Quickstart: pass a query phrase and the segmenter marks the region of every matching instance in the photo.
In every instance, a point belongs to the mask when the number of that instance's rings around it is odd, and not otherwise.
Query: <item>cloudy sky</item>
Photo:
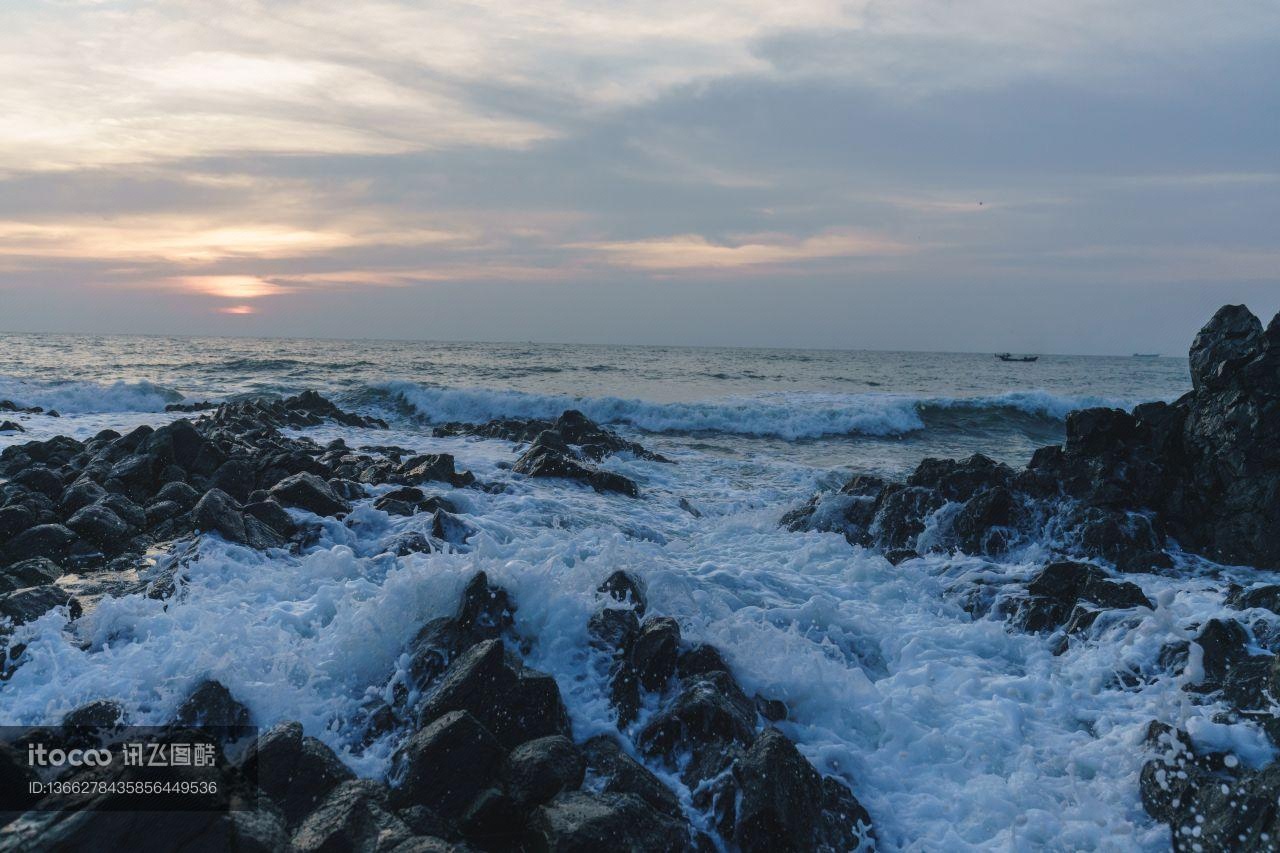
[[[1273,0],[967,0],[506,2],[479,2],[6,0],[0,17],[0,330],[131,332],[1083,352],[1184,351],[1191,333],[1219,303],[1243,301],[1268,318],[1280,305],[1280,6]]]

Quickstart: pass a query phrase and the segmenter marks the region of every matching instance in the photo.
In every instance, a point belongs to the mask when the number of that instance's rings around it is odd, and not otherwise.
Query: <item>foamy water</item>
[[[1186,558],[1183,578],[1131,575],[1157,607],[1149,613],[1104,614],[1084,638],[1054,657],[1045,637],[1016,633],[994,618],[973,618],[961,605],[974,584],[1023,580],[1043,565],[1045,542],[1000,561],[937,554],[895,566],[833,534],[791,533],[777,527],[780,514],[834,479],[826,460],[837,454],[844,467],[899,470],[921,456],[975,445],[1000,447],[1013,463],[1043,435],[1055,435],[1072,401],[1094,398],[1131,402],[1178,394],[1177,370],[1163,366],[1169,382],[1119,381],[1092,391],[1085,375],[1068,388],[986,387],[949,395],[916,386],[840,392],[827,387],[717,387],[698,399],[646,398],[631,384],[592,398],[571,387],[444,386],[442,376],[352,383],[345,393],[394,418],[389,435],[327,426],[305,432],[320,441],[395,443],[415,450],[452,453],[482,480],[507,484],[502,493],[440,487],[480,532],[462,552],[393,558],[381,551],[388,538],[406,529],[424,529],[429,519],[390,517],[363,502],[345,524],[326,520],[321,538],[300,555],[257,552],[207,537],[179,561],[187,592],[166,603],[133,596],[104,601],[70,630],[56,612],[23,629],[31,658],[0,691],[4,722],[45,723],[89,700],[116,697],[139,722],[163,722],[199,679],[216,677],[249,706],[260,726],[292,718],[332,745],[361,775],[383,774],[396,741],[390,736],[361,752],[350,723],[364,701],[404,664],[403,646],[427,619],[453,611],[464,582],[479,568],[515,595],[517,631],[530,642],[529,663],[556,675],[580,739],[613,727],[603,663],[587,643],[586,622],[600,604],[595,585],[620,567],[646,582],[651,612],[677,616],[686,637],[719,646],[745,690],[786,701],[792,717],[782,727],[822,771],[841,775],[871,812],[885,849],[1166,849],[1168,830],[1147,818],[1137,797],[1143,734],[1151,718],[1182,724],[1204,745],[1233,750],[1247,764],[1266,762],[1272,751],[1257,728],[1214,724],[1214,706],[1195,705],[1181,688],[1195,673],[1165,674],[1155,663],[1164,644],[1193,638],[1202,621],[1225,613],[1219,584],[1196,578],[1196,562]],[[675,466],[615,457],[604,464],[641,484],[642,500],[600,495],[570,483],[521,480],[503,467],[515,457],[505,441],[431,438],[426,421],[557,414],[567,400],[676,460]],[[33,433],[91,431],[165,417],[121,410],[73,413],[60,420],[22,416]],[[1280,580],[1240,568],[1240,578]],[[703,514],[699,519],[679,506],[683,498]],[[821,444],[822,465],[806,446]]]

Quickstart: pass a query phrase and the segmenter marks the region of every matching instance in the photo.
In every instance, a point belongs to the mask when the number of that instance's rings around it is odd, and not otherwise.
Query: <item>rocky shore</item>
[[[111,847],[133,849],[176,849],[424,851],[449,850],[715,850],[850,850],[875,844],[870,818],[844,783],[822,776],[771,723],[786,718],[785,704],[743,692],[716,648],[683,641],[677,620],[649,613],[640,581],[619,569],[597,591],[601,606],[589,624],[593,647],[608,658],[618,734],[576,741],[555,678],[525,666],[512,622],[517,602],[480,572],[471,579],[453,616],[428,621],[404,651],[410,661],[407,680],[395,675],[358,722],[369,741],[393,731],[403,735],[388,780],[357,779],[329,747],[294,723],[277,724],[248,744],[231,745],[226,785],[233,791],[261,790],[250,806],[214,815],[118,813],[111,795],[86,799],[77,810],[4,814],[0,849]],[[427,493],[432,486],[490,489],[444,454],[420,455],[386,444],[353,449],[338,440],[323,446],[281,431],[331,422],[371,431],[386,428],[381,421],[342,411],[315,392],[286,399],[224,403],[199,417],[121,434],[107,430],[84,442],[64,437],[12,446],[0,454],[0,610],[5,679],[23,665],[25,648],[12,631],[57,606],[74,619],[94,603],[73,592],[87,578],[119,575],[141,565],[147,550],[173,550],[204,534],[258,549],[300,550],[311,535],[288,509],[341,521],[362,501],[392,515],[431,514],[431,535],[409,534],[393,543],[394,554],[465,547],[474,530],[445,495]],[[441,427],[525,444],[512,470],[529,478],[557,477],[630,498],[641,496],[635,482],[594,464],[614,452],[667,461],[568,410],[556,420]],[[245,725],[256,721],[222,684],[208,680],[182,705],[171,725]],[[110,728],[129,722],[124,709],[108,700],[77,709],[61,722]],[[160,599],[182,595],[181,580],[162,576],[140,588],[107,588],[103,594],[138,590]],[[16,752],[0,753],[8,784],[27,780]],[[648,766],[677,776],[693,799],[685,803]],[[660,708],[634,736],[629,733],[645,700]],[[367,486],[396,486],[374,498]]]
[[[616,734],[575,734],[557,679],[526,664],[533,638],[516,633],[517,597],[481,572],[472,575],[452,615],[425,621],[401,653],[407,664],[374,683],[357,719],[347,721],[366,745],[391,736],[399,744],[386,779],[359,779],[328,745],[289,721],[228,747],[227,784],[249,804],[225,813],[145,815],[113,811],[110,797],[87,798],[77,810],[0,815],[0,849],[111,847],[149,849],[161,837],[175,849],[427,851],[446,850],[853,850],[876,845],[872,819],[843,780],[821,774],[776,725],[791,713],[783,701],[745,691],[717,647],[684,639],[678,620],[653,610],[641,579],[622,565],[599,584],[588,626],[591,652],[603,661]],[[1027,578],[965,581],[949,591],[973,617],[1003,619],[1010,631],[1044,635],[1056,655],[1090,639],[1102,623],[1151,619],[1158,606],[1132,578],[1148,572],[1217,583],[1240,618],[1205,620],[1190,642],[1168,644],[1155,670],[1119,674],[1119,680],[1178,679],[1189,702],[1221,703],[1218,723],[1251,723],[1280,745],[1274,709],[1280,677],[1270,616],[1280,613],[1280,587],[1222,580],[1219,563],[1280,570],[1280,316],[1266,328],[1241,306],[1227,306],[1201,330],[1190,350],[1193,390],[1175,402],[1072,412],[1063,444],[1043,448],[1020,470],[977,454],[963,460],[926,459],[901,483],[863,473],[787,512],[781,524],[791,530],[834,532],[899,564],[934,552],[997,560],[1038,544],[1046,553]],[[0,679],[10,679],[27,661],[19,627],[58,607],[75,621],[103,596],[137,592],[164,602],[184,595],[181,573],[150,571],[150,554],[180,552],[206,535],[265,552],[303,553],[316,539],[318,524],[353,524],[366,506],[396,517],[429,517],[423,532],[397,534],[387,546],[388,560],[423,552],[464,552],[477,531],[457,496],[504,489],[460,469],[448,453],[415,453],[379,438],[388,425],[308,392],[295,397],[170,407],[179,418],[160,427],[14,444],[0,453]],[[1151,720],[1139,793],[1151,818],[1167,823],[1176,849],[1267,849],[1280,835],[1280,764],[1248,768],[1228,752],[1205,750],[1172,718]],[[438,425],[435,435],[510,442],[515,476],[575,482],[618,502],[645,501],[647,488],[607,466],[612,455],[667,464],[671,461],[590,421],[576,410],[555,418]],[[207,680],[179,707],[171,726],[260,724],[227,686]],[[61,723],[128,724],[126,709],[106,699],[77,709]],[[318,442],[297,431],[327,424],[348,427],[370,443]],[[0,750],[0,772],[9,785],[26,777],[15,753]]]

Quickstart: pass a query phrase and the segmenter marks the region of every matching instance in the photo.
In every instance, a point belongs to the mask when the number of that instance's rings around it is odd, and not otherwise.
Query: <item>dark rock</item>
[[[458,820],[459,831],[471,842],[488,849],[519,849],[519,836],[523,834],[526,816],[509,794],[496,788],[489,788],[479,793]]]
[[[296,506],[322,516],[331,516],[350,512],[351,506],[348,502],[336,495],[326,482],[312,474],[306,472],[289,476],[269,489],[271,497],[284,506]]]
[[[789,714],[786,704],[780,700],[767,698],[757,695],[755,698],[755,703],[758,711],[763,718],[770,722],[778,722],[786,720]]]
[[[1280,615],[1280,585],[1271,584],[1247,589],[1237,588],[1226,597],[1226,605],[1239,609],[1262,608]]]
[[[537,810],[530,820],[530,846],[533,851],[557,851],[561,853],[596,853],[603,850],[647,850],[688,851],[693,849],[688,829],[684,824],[654,809],[639,797],[631,794],[565,792]]]
[[[530,477],[540,478],[545,477],[570,479],[589,485],[598,492],[614,492],[633,497],[639,496],[639,490],[635,483],[624,476],[601,470],[587,467],[571,459],[567,455],[542,447],[534,447],[521,456],[512,467],[514,471]]]
[[[412,833],[408,826],[389,810],[387,792],[384,786],[371,780],[351,780],[338,784],[301,823],[293,835],[289,849],[298,853],[339,853],[384,851],[410,840]]]
[[[729,668],[719,651],[713,646],[706,644],[698,644],[680,653],[677,663],[677,671],[681,678],[687,678],[705,675],[715,672],[729,672]]]
[[[1055,562],[1046,567],[1027,586],[1028,598],[1011,602],[1013,622],[1021,629],[1032,632],[1051,630],[1061,627],[1073,620],[1076,629],[1087,627],[1081,615],[1074,615],[1079,602],[1086,602],[1102,609],[1120,609],[1136,607],[1154,608],[1154,604],[1146,598],[1135,584],[1110,580],[1100,568],[1089,564],[1072,562]]]
[[[5,546],[5,555],[10,563],[40,557],[48,558],[56,562],[66,556],[77,538],[75,533],[61,524],[40,524],[14,536]]]
[[[981,491],[970,499],[955,517],[953,524],[961,549],[970,554],[998,555],[1006,551],[1014,535],[1012,528],[1015,522],[1016,502],[1012,492],[1003,485]]]
[[[132,529],[137,530],[145,526],[146,520],[145,511],[133,501],[124,495],[116,494],[106,494],[97,503],[112,511],[127,525]]]
[[[877,501],[875,515],[869,531],[876,545],[887,552],[896,549],[914,549],[919,535],[924,530],[927,517],[943,505],[944,499],[937,491],[921,486],[896,486],[889,486]]]
[[[740,795],[734,827],[734,841],[744,853],[771,853],[775,851],[856,850],[867,840],[874,840],[869,814],[845,787],[833,779],[823,779],[787,738],[774,729],[766,729],[756,740],[734,767],[733,773]]]
[[[220,489],[238,501],[243,503],[247,500],[250,493],[254,490],[256,481],[255,467],[249,460],[241,458],[232,458],[221,465],[215,472],[210,482],[211,487]]]
[[[195,488],[185,482],[168,482],[159,489],[154,497],[154,501],[170,501],[176,504],[185,511],[195,506],[201,496]]]
[[[5,420],[0,422],[0,432],[25,432],[25,429],[19,424],[12,421]]]
[[[631,649],[630,662],[642,686],[647,690],[656,691],[663,689],[676,670],[680,639],[680,631],[678,623],[670,617],[651,617],[643,623]]]
[[[227,688],[217,681],[207,680],[201,682],[177,710],[174,721],[181,726],[248,726],[250,721],[249,711],[244,705],[237,701]]]
[[[308,814],[340,783],[352,779],[354,775],[322,741],[303,734],[301,724],[286,721],[263,733],[249,748],[241,763],[250,778],[256,778],[261,791],[278,804],[290,826],[296,825]]]
[[[109,550],[117,550],[123,546],[131,531],[128,525],[108,507],[100,503],[83,507],[67,520],[66,526],[82,538],[95,543]]]
[[[292,535],[296,530],[296,526],[286,510],[274,500],[266,499],[247,504],[243,507],[243,511],[246,515],[251,516],[284,536]]]
[[[36,515],[29,507],[19,504],[0,507],[0,544],[4,543],[21,532],[36,524]]]
[[[35,492],[41,493],[52,500],[59,500],[64,487],[62,479],[48,468],[43,465],[34,465],[19,472],[11,478],[12,482],[19,484]]]
[[[216,489],[210,489],[197,503],[191,513],[193,522],[198,530],[217,532],[230,541],[243,543],[248,539],[244,518],[238,503],[226,493]]]
[[[59,508],[62,514],[68,517],[84,507],[98,502],[107,496],[106,490],[91,480],[81,480],[73,483],[64,490],[60,499]]]
[[[425,724],[452,711],[464,710],[470,713],[508,749],[540,736],[569,733],[569,720],[561,699],[558,686],[552,676],[508,663],[502,641],[496,639],[480,642],[463,653],[450,667],[438,685],[428,697],[419,714],[420,723]]]
[[[616,601],[624,603],[630,602],[637,617],[643,618],[647,606],[643,588],[638,581],[628,573],[622,570],[617,570],[608,576],[596,590],[601,593],[608,595]]]
[[[638,744],[647,754],[662,756],[674,764],[675,756],[689,752],[693,758],[683,769],[686,784],[694,784],[719,773],[732,761],[733,751],[727,747],[748,745],[755,737],[756,707],[727,672],[716,672],[685,684],[683,689],[640,733]]]
[[[1233,373],[1254,356],[1262,341],[1263,325],[1244,305],[1227,305],[1219,309],[1211,319],[1198,333],[1191,346],[1189,356],[1193,386],[1197,391],[1221,386],[1230,380]]]
[[[440,716],[415,734],[399,752],[395,761],[397,781],[392,800],[399,806],[422,805],[441,815],[457,818],[480,792],[492,786],[500,771],[507,752],[494,736],[476,717],[465,711],[453,711]]]
[[[503,775],[508,793],[517,804],[526,808],[544,803],[563,790],[575,790],[582,785],[586,765],[584,757],[572,741],[560,734],[529,741],[515,748],[508,757]]]
[[[660,781],[654,774],[624,751],[615,739],[606,735],[600,735],[586,741],[581,748],[593,782],[604,793],[629,794],[638,796],[656,810],[673,818],[680,818],[682,814],[680,803],[675,794]]]
[[[592,639],[592,645],[605,651],[618,655],[625,654],[630,648],[640,629],[634,610],[608,608],[593,614],[589,621],[587,630]]]
[[[63,573],[61,566],[46,558],[33,558],[10,565],[0,570],[0,592],[7,592],[18,589],[53,584]]]
[[[1239,623],[1233,620],[1209,619],[1195,639],[1203,651],[1202,664],[1206,680],[1212,683],[1221,682],[1231,668],[1249,657],[1247,649],[1249,638],[1247,633]]]
[[[182,514],[182,508],[172,501],[159,501],[148,504],[145,510],[146,516],[146,527],[153,528],[165,521],[176,517]]]
[[[457,516],[441,509],[435,512],[432,518],[432,535],[438,539],[455,546],[462,546],[477,532],[475,528]]]
[[[61,721],[62,727],[69,729],[89,728],[94,729],[110,729],[124,724],[125,718],[124,710],[119,703],[109,700],[98,700],[81,706],[66,714]]]

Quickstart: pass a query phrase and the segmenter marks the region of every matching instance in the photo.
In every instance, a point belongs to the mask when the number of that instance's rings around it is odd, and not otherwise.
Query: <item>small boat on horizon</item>
[[[994,354],[996,358],[1003,362],[1007,362],[1024,363],[1037,361],[1039,356],[1035,355],[1019,356],[1015,356],[1010,353],[1006,352]]]

